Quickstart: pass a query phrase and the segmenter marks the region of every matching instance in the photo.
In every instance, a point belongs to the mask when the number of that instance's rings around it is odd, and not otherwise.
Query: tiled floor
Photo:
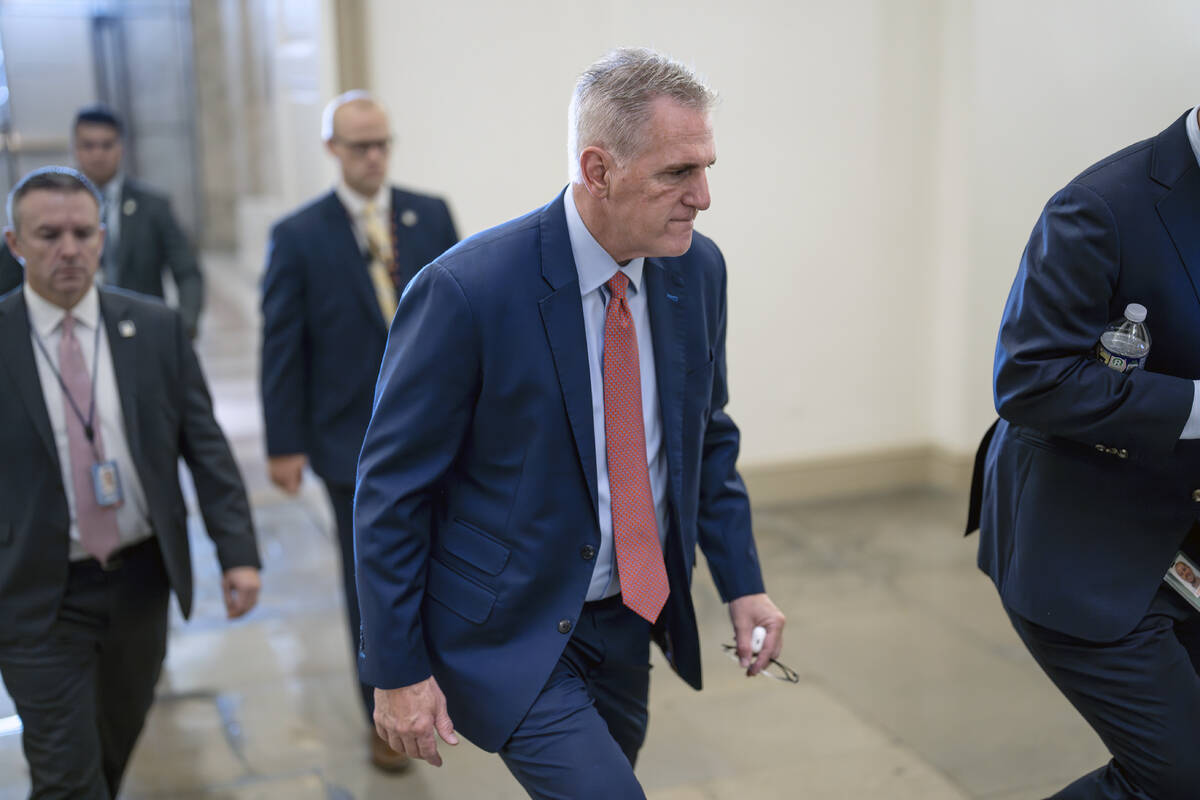
[[[727,618],[704,569],[698,572],[695,594],[705,652],[705,690],[698,695],[662,668],[653,679],[650,732],[637,769],[651,800],[728,800],[747,798],[888,798],[892,800],[1031,800],[1044,797],[1107,759],[1098,741],[1040,673],[1011,631],[989,582],[974,567],[974,542],[959,537],[966,499],[930,490],[756,509],[756,528],[771,595],[790,617],[784,659],[802,674],[799,686],[743,677],[719,648],[730,637]],[[260,440],[256,388],[254,286],[219,259],[210,259],[210,303],[201,350],[222,421],[234,445],[252,495],[266,566],[262,603],[246,620],[227,625],[221,610],[216,566],[201,528],[193,529],[198,592],[196,613],[189,624],[175,618],[165,676],[126,781],[125,798],[220,798],[231,800],[522,798],[523,794],[496,758],[465,743],[443,750],[446,763],[440,770],[421,764],[400,778],[380,775],[365,762],[365,727],[353,688],[329,513],[317,484],[310,479],[300,500],[287,499],[268,486]],[[29,787],[18,735],[0,735],[0,800],[23,798]],[[12,714],[11,702],[0,690],[0,718]]]

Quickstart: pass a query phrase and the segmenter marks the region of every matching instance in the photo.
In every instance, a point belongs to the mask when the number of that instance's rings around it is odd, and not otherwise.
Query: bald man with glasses
[[[397,298],[415,272],[457,242],[457,232],[445,201],[386,184],[392,137],[386,110],[364,91],[352,91],[336,98],[325,108],[321,137],[341,168],[336,187],[279,222],[271,232],[262,292],[263,319],[261,385],[269,469],[271,481],[290,495],[298,492],[306,466],[324,481],[336,520],[352,654],[357,654],[359,616],[353,569],[352,508],[356,462],[370,416],[375,384]],[[408,762],[374,734],[372,687],[360,684],[373,765],[388,772],[404,769]]]

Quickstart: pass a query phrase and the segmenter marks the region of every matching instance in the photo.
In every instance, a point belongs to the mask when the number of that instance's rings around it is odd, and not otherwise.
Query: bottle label
[[[1097,358],[1101,363],[1118,372],[1123,373],[1127,373],[1137,368],[1142,367],[1146,357],[1128,357],[1119,355],[1108,350],[1101,342],[1096,345],[1096,354]]]

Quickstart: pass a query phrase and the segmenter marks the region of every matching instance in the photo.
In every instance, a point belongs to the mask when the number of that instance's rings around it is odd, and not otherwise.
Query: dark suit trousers
[[[1037,625],[1009,611],[1014,627],[1045,672],[1098,734],[1114,757],[1107,765],[1083,777],[1052,797],[1059,800],[1194,800],[1200,796],[1200,678],[1200,613],[1165,585],[1160,587],[1145,617],[1131,633],[1114,643],[1097,643],[1076,639]]]
[[[539,800],[644,800],[645,795],[633,772],[637,754],[644,741],[648,718],[650,625],[624,606],[618,596],[586,604],[567,646],[531,709],[499,752],[506,766],[532,798]]]
[[[360,630],[360,616],[354,569],[353,512],[354,488],[341,486],[326,481],[325,485],[335,516],[340,553],[342,576],[352,661],[356,676],[357,671]],[[360,681],[358,685],[369,726],[374,727],[373,715],[374,707],[374,688]]]
[[[0,672],[23,723],[23,746],[32,776],[32,799],[106,800],[115,797],[129,758],[151,706],[166,647],[169,584],[157,542],[152,539],[121,552],[121,566],[105,573],[94,560],[72,564],[62,605],[50,634],[40,640],[0,646]]]

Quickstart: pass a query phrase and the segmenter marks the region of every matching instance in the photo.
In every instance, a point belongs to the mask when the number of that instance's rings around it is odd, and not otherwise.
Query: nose
[[[69,232],[61,237],[60,246],[60,254],[63,258],[72,259],[78,256],[82,250],[80,238]]]
[[[711,204],[711,198],[708,183],[706,170],[698,170],[693,182],[684,198],[684,203],[698,211],[707,210]]]

